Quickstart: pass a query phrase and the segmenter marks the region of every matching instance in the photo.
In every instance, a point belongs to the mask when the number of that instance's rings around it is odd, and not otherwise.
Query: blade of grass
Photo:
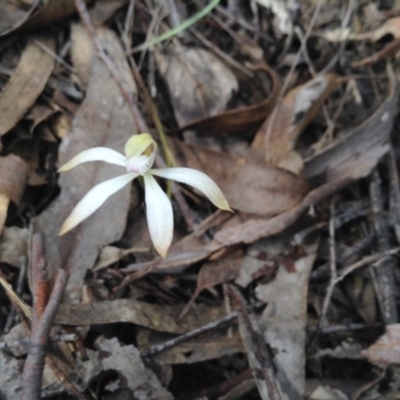
[[[147,49],[166,40],[170,39],[191,26],[207,15],[209,12],[219,4],[220,0],[212,0],[209,4],[200,11],[191,17],[175,28],[170,30],[159,36],[155,38],[136,47],[128,53],[131,54]]]

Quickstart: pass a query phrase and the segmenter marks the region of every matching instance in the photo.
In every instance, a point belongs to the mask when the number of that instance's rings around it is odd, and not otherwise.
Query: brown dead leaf
[[[128,387],[131,392],[132,398],[145,398],[151,400],[173,400],[173,396],[163,387],[153,371],[145,367],[141,358],[139,351],[132,345],[123,346],[116,337],[111,339],[104,339],[98,342],[97,346],[99,350],[99,360],[101,363],[101,367],[92,368],[92,371],[96,371],[97,374],[103,371],[108,371],[112,370],[117,372],[119,376],[119,387]],[[87,382],[88,383],[93,379],[93,375]]]
[[[0,193],[4,194],[15,203],[19,204],[27,182],[29,170],[29,165],[21,158],[13,154],[4,157],[0,157]]]
[[[267,341],[262,340],[262,334],[261,329],[255,316],[248,307],[239,291],[232,286],[228,286],[228,292],[235,307],[240,309],[238,317],[240,335],[245,349],[249,365],[252,371],[253,377],[261,399],[266,400],[274,399],[279,400],[287,397],[283,394],[290,389],[286,383],[279,379],[276,373],[277,369],[273,361],[274,356],[272,350]],[[297,396],[289,396],[290,399],[297,400]],[[283,387],[282,383],[286,384]]]
[[[246,163],[243,159],[234,157],[224,153],[220,153],[197,146],[191,146],[175,140],[170,142],[171,149],[174,153],[175,159],[179,161],[181,165],[200,170],[204,172],[217,182],[224,193],[231,207],[235,210],[253,214],[268,215],[275,215],[290,209],[298,204],[307,192],[308,186],[305,180],[283,170]]]
[[[0,36],[11,34],[21,34],[31,32],[51,25],[73,16],[76,12],[74,0],[49,0],[43,4],[39,1],[35,2],[34,7],[21,13],[19,9],[9,7],[8,10],[10,13],[10,20],[4,25],[4,29],[0,29]],[[95,0],[84,0],[87,5],[90,5]]]
[[[184,318],[178,323],[176,319],[181,309],[181,305],[171,306],[146,303],[132,299],[117,299],[119,300],[97,302],[89,304],[81,304],[77,305],[63,304],[60,307],[55,321],[63,325],[80,325],[107,324],[119,322],[127,322],[153,329],[159,331],[174,333],[185,333],[208,323],[224,317],[226,313],[223,306],[215,307],[211,307],[200,304],[193,309],[191,313]]]
[[[95,6],[89,10],[89,14],[91,18],[92,22],[95,26],[100,26],[105,24],[116,12],[119,9],[128,3],[129,3],[129,0],[115,0],[111,1],[107,0],[97,0]]]
[[[385,334],[380,337],[375,343],[371,345],[368,349],[361,351],[361,355],[366,358],[367,358],[370,363],[377,365],[382,368],[387,368],[391,364],[399,364],[400,356],[400,324],[393,324],[385,326]]]
[[[259,320],[260,325],[265,327],[264,336],[266,342],[274,349],[278,368],[283,370],[294,391],[301,395],[305,392],[305,356],[308,284],[310,274],[316,256],[317,242],[306,247],[306,256],[294,261],[295,272],[288,272],[285,267],[281,265],[275,279],[266,285],[259,285],[256,290],[257,297],[263,302],[268,304]],[[292,399],[296,397],[288,396]],[[266,249],[268,254],[268,245]]]
[[[214,287],[214,286],[234,280],[237,276],[239,268],[242,261],[241,252],[240,250],[221,260],[205,263],[201,268],[198,275],[196,288],[191,298],[182,311],[179,318],[183,318],[187,313],[199,294],[205,289]]]
[[[28,252],[28,240],[29,234],[28,229],[24,228],[20,228],[13,226],[4,229],[2,236],[0,238],[0,263],[4,263],[13,266],[19,269],[23,261],[24,257],[26,257]]]
[[[201,133],[202,136],[207,136],[214,135],[219,136],[223,133],[233,133],[251,130],[258,127],[263,122],[275,105],[276,100],[281,90],[281,86],[279,77],[267,64],[263,64],[254,68],[254,71],[258,71],[263,74],[265,73],[271,82],[271,91],[268,97],[260,103],[226,111],[218,115],[194,121],[187,125],[180,128],[177,132],[188,130],[194,130]]]
[[[381,40],[384,36],[391,35],[395,39],[400,39],[400,17],[394,17],[396,18],[391,18],[384,22],[382,26],[374,30],[365,33],[357,36],[357,40],[364,40],[366,39],[375,42]]]
[[[188,123],[198,119],[215,115],[225,110],[228,103],[232,96],[232,94],[238,90],[238,83],[236,77],[231,71],[219,58],[209,51],[201,48],[187,48],[183,47],[177,48],[168,47],[164,53],[156,53],[156,59],[160,72],[163,76],[169,88],[174,114],[179,126],[187,125]]]
[[[267,220],[250,220],[236,227],[228,228],[217,233],[214,239],[215,244],[228,246],[239,243],[250,243],[262,237],[266,237],[280,232],[296,221],[299,216],[307,210],[309,206],[313,205],[327,196],[336,192],[351,183],[368,175],[380,159],[389,149],[389,137],[397,111],[398,87],[397,79],[391,72],[390,77],[390,93],[388,97],[369,119],[310,160],[306,165],[306,173],[309,178],[318,178],[319,182],[327,182],[309,192],[297,206],[277,216]],[[213,248],[217,247],[210,243],[208,247]]]
[[[7,216],[8,206],[9,206],[10,200],[8,196],[0,191],[0,235],[2,234]]]
[[[37,45],[34,40],[31,40],[23,52],[22,56],[16,69],[12,76],[0,94],[0,114],[2,117],[0,120],[0,136],[4,134],[14,127],[22,118],[33,104],[42,92],[55,66],[55,60]],[[54,52],[55,49],[55,40],[51,38],[37,37],[37,40]]]
[[[123,249],[112,246],[106,246],[101,249],[98,260],[93,268],[94,271],[102,269],[118,261],[127,255],[139,252],[148,252],[152,249],[148,248],[137,248]]]
[[[9,32],[15,27],[23,23],[29,16],[37,6],[39,4],[39,0],[34,2],[31,7],[26,8],[8,1],[0,1],[0,15],[3,16],[0,20],[0,36]]]
[[[387,19],[379,28],[368,31],[367,32],[359,33],[352,32],[350,28],[340,28],[332,30],[328,30],[324,32],[324,36],[328,41],[333,42],[341,42],[350,40],[355,41],[367,40],[372,42],[376,42],[380,40],[386,36],[392,36],[395,40],[400,39],[400,17],[396,17]]]
[[[91,62],[94,52],[91,40],[86,30],[80,22],[76,24],[72,24],[71,29],[71,53],[72,63],[76,72],[78,83],[81,88],[86,92],[90,77],[90,66]]]
[[[80,300],[85,273],[88,269],[93,267],[100,248],[118,239],[124,231],[129,204],[130,187],[128,186],[113,196],[94,216],[66,235],[58,238],[58,232],[63,222],[76,204],[95,184],[120,174],[120,169],[109,164],[97,162],[82,165],[67,173],[63,173],[60,178],[61,193],[57,200],[38,218],[37,229],[45,234],[48,262],[55,268],[68,268],[71,274],[67,289],[68,297]],[[108,71],[99,59],[94,58],[92,65],[91,76],[86,97],[76,114],[72,132],[64,140],[60,149],[59,164],[63,164],[81,151],[97,146],[105,146],[121,151],[126,141],[134,132],[135,122],[128,107],[123,101],[118,85],[111,79]],[[98,30],[102,41],[127,85],[135,92],[136,88],[127,65],[123,51],[115,34],[105,28]]]
[[[325,100],[335,88],[339,81],[338,77],[333,74],[326,74],[315,78],[302,85],[295,88],[285,95],[281,103],[276,105],[274,111],[261,127],[257,133],[246,158],[254,163],[258,163],[262,165],[266,162],[267,166],[278,167],[298,174],[303,168],[301,157],[294,150],[298,138],[300,134],[313,119]]]

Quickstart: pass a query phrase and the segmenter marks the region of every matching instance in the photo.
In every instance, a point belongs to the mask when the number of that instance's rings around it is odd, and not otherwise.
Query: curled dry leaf
[[[361,355],[367,358],[370,363],[380,366],[381,368],[385,368],[392,364],[398,364],[400,357],[400,324],[392,324],[385,327],[385,334],[380,337],[375,343],[371,345],[368,349],[361,351]]]
[[[61,193],[57,200],[37,219],[37,229],[45,234],[48,263],[56,268],[68,268],[71,276],[67,288],[67,296],[79,300],[86,271],[93,266],[101,247],[117,240],[124,232],[129,205],[130,190],[128,186],[113,196],[97,213],[95,217],[88,220],[69,234],[59,237],[58,233],[63,222],[77,203],[95,183],[117,176],[120,168],[104,163],[92,163],[78,167],[75,171],[61,176],[59,181]],[[135,122],[128,107],[123,101],[119,88],[102,62],[97,58],[93,58],[91,74],[86,97],[76,114],[72,132],[65,138],[60,148],[59,161],[60,165],[82,151],[94,146],[104,146],[120,151],[130,135],[134,133]],[[133,93],[137,91],[133,81],[118,39],[112,31],[104,28],[98,31],[102,41],[124,80]]]
[[[0,11],[4,11],[0,15],[7,16],[0,25],[0,36],[11,34],[20,34],[34,31],[56,23],[70,17],[76,13],[75,0],[49,0],[43,3],[40,1],[34,1],[32,7],[22,10],[14,5],[4,5],[4,0],[0,4]],[[84,0],[89,5],[95,0]]]
[[[37,99],[42,92],[54,68],[55,64],[54,58],[47,53],[36,44],[32,39],[24,50],[18,65],[12,76],[0,94],[0,114],[2,117],[0,120],[0,136],[12,129],[22,118]],[[55,40],[51,38],[38,37],[35,39],[54,52],[55,49]]]
[[[266,162],[266,165],[281,168],[297,174],[302,170],[303,164],[301,157],[294,150],[298,137],[306,127],[313,119],[325,100],[335,88],[339,81],[338,77],[333,74],[325,74],[317,77],[300,86],[293,89],[287,93],[281,102],[276,105],[274,111],[264,123],[258,131],[249,151],[246,158],[262,165]]]
[[[203,49],[182,47],[174,49],[172,47],[168,47],[165,53],[156,53],[156,58],[158,66],[168,85],[175,116],[179,126],[183,126],[194,120],[214,115],[224,111],[233,93],[238,90],[238,83],[236,77],[230,70],[220,59],[210,52]]]
[[[213,116],[194,121],[180,128],[177,132],[188,130],[194,130],[198,132],[203,136],[207,136],[214,135],[219,136],[223,133],[233,133],[247,131],[255,129],[263,122],[275,105],[276,100],[279,95],[281,88],[280,80],[277,74],[267,64],[263,64],[254,68],[254,70],[266,75],[270,79],[271,89],[269,96],[264,100],[259,103],[226,111],[218,115]]]

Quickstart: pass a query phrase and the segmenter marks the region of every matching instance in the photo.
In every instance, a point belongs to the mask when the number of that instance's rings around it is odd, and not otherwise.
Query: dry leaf
[[[169,47],[164,54],[160,53],[156,53],[156,58],[158,66],[168,85],[175,116],[179,126],[186,125],[194,120],[215,115],[225,110],[232,94],[238,90],[238,83],[236,77],[224,63],[212,53],[206,50],[198,48],[188,48],[182,47],[174,49]]]
[[[86,92],[90,77],[90,68],[91,62],[94,52],[92,42],[86,30],[81,23],[71,24],[71,53],[72,63],[74,67],[77,77],[78,83],[81,89],[82,89]]]
[[[90,9],[89,12],[92,22],[95,26],[100,26],[105,24],[118,10],[129,2],[129,0],[115,0],[111,1],[107,0],[97,0],[95,6]]]
[[[281,168],[298,174],[302,169],[301,156],[297,157],[293,154],[297,140],[300,134],[313,119],[325,100],[335,88],[339,81],[337,76],[333,74],[326,74],[315,78],[309,81],[305,84],[297,87],[287,93],[281,103],[276,105],[276,109],[264,123],[258,131],[249,151],[246,158],[254,163],[258,162],[261,166],[266,162],[267,165]],[[293,160],[298,161],[293,164]]]
[[[200,293],[205,289],[214,287],[214,286],[234,280],[237,276],[242,259],[240,250],[231,255],[221,260],[213,261],[204,264],[201,268],[198,275],[196,288],[191,298],[179,316],[181,318],[186,315],[192,305]]]
[[[305,352],[307,309],[307,297],[309,276],[316,256],[317,242],[306,248],[307,256],[297,259],[294,263],[294,272],[288,272],[286,268],[281,265],[275,279],[266,285],[259,285],[256,290],[257,297],[262,301],[268,304],[259,320],[260,325],[264,328],[264,336],[266,341],[275,350],[277,363],[284,372],[289,382],[293,385],[292,390],[302,395],[305,388]]]
[[[162,386],[154,372],[144,366],[139,351],[132,345],[122,346],[116,338],[111,339],[105,339],[97,343],[99,350],[99,357],[98,362],[102,365],[92,369],[98,373],[102,371],[116,371],[119,376],[119,383],[116,387],[128,387],[131,392],[132,398],[154,400],[173,400],[173,396]]]
[[[0,263],[5,263],[14,267],[20,268],[22,263],[27,256],[28,252],[28,240],[29,234],[28,229],[24,228],[20,228],[13,226],[4,229],[2,236],[0,238]]]
[[[6,133],[14,127],[22,118],[37,99],[42,92],[54,68],[55,64],[55,59],[39,47],[32,39],[24,50],[18,65],[12,76],[0,94],[0,114],[2,117],[0,120],[0,136]],[[54,52],[55,49],[55,42],[53,38],[37,37],[37,40]]]
[[[78,325],[107,324],[119,322],[127,322],[153,329],[159,331],[174,333],[184,333],[226,316],[224,306],[216,307],[209,307],[202,304],[197,305],[189,314],[178,323],[176,319],[181,309],[181,305],[171,306],[146,303],[132,299],[121,299],[112,301],[104,301],[87,304],[72,305],[68,304],[62,304],[59,309],[56,320],[57,323],[65,325]]]
[[[254,72],[258,71],[263,74],[267,75],[271,83],[271,92],[267,98],[259,103],[226,111],[218,115],[194,121],[180,128],[176,132],[188,130],[194,130],[198,132],[203,136],[212,136],[210,135],[220,136],[224,133],[241,133],[244,131],[251,131],[258,128],[268,115],[274,106],[281,89],[280,78],[268,65],[263,64],[254,68]]]
[[[11,21],[8,21],[0,31],[0,36],[10,34],[19,34],[31,32],[43,28],[61,21],[74,15],[76,11],[75,4],[75,0],[49,0],[43,5],[38,0],[35,4],[35,7],[28,10],[22,13],[14,8],[9,7],[8,9]],[[84,0],[87,5],[90,5],[95,0]]]
[[[107,246],[102,248],[100,252],[99,257],[93,269],[94,271],[102,269],[118,261],[127,255],[139,252],[149,252],[151,248],[138,248],[122,249],[112,246]]]
[[[367,358],[370,363],[377,365],[382,368],[387,368],[391,364],[399,364],[400,356],[400,324],[391,324],[385,326],[385,334],[380,337],[377,341],[365,350],[361,351],[361,355],[366,358]]]
[[[243,159],[234,157],[224,153],[220,153],[197,146],[186,145],[175,140],[170,142],[175,157],[181,165],[200,170],[204,172],[217,182],[224,193],[231,207],[235,210],[253,214],[268,215],[275,215],[290,209],[298,204],[307,192],[308,186],[306,181],[288,172],[274,168],[264,167],[247,163]]]
[[[93,267],[101,247],[117,240],[124,232],[129,204],[130,187],[128,186],[114,195],[94,215],[68,234],[60,237],[57,236],[62,223],[78,202],[95,184],[116,176],[120,173],[120,169],[109,164],[97,162],[79,166],[70,172],[62,174],[59,180],[61,192],[57,200],[37,219],[38,230],[45,233],[48,263],[55,268],[68,268],[71,274],[67,289],[68,297],[80,300],[85,273],[88,269]],[[108,70],[98,58],[94,58],[92,65],[91,76],[86,97],[76,114],[72,132],[64,140],[60,148],[59,159],[60,165],[67,161],[82,151],[95,146],[106,146],[121,152],[126,141],[134,132],[135,122],[128,107],[124,102],[118,86],[110,76]],[[103,43],[117,66],[127,85],[135,92],[136,88],[117,37],[113,32],[104,28],[99,31]]]

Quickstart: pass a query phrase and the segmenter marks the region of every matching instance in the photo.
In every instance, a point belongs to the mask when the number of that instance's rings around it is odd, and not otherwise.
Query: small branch
[[[20,398],[23,400],[35,400],[40,399],[41,395],[42,378],[45,361],[45,350],[49,339],[49,335],[56,315],[57,310],[62,298],[68,279],[68,273],[64,270],[59,270],[55,282],[50,298],[40,318],[35,312],[33,320],[37,320],[32,323],[31,346],[23,369],[22,382],[23,390]]]
[[[384,256],[379,269],[371,269],[372,275],[375,279],[376,294],[379,302],[383,319],[386,324],[398,323],[398,316],[395,295],[396,292],[394,271],[395,265],[395,259],[390,256]],[[371,200],[373,221],[380,253],[384,254],[390,251],[388,222],[385,216],[383,208],[383,203],[381,185],[381,180],[376,169],[372,175],[370,186],[370,196]]]
[[[204,333],[217,328],[232,321],[237,318],[238,314],[237,312],[233,312],[225,317],[218,320],[205,325],[192,331],[182,335],[160,344],[154,345],[140,354],[144,357],[150,357],[165,351],[187,341]]]

